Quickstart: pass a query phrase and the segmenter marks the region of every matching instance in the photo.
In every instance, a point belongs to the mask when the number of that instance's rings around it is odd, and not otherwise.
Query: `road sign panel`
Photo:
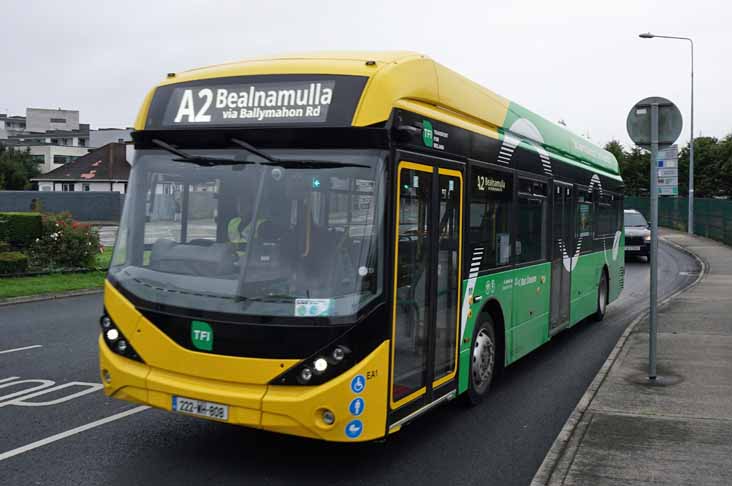
[[[674,159],[678,159],[678,146],[675,144],[658,151],[657,159],[660,160]]]
[[[677,177],[678,175],[678,168],[676,167],[667,168],[669,167],[665,168],[659,168],[658,171],[658,176],[661,177]]]
[[[658,185],[661,186],[677,186],[678,184],[678,178],[676,177],[659,177],[658,180]]]
[[[673,144],[681,133],[682,123],[682,117],[680,111],[673,102],[661,97],[649,97],[638,102],[631,109],[627,117],[626,124],[629,137],[639,146],[650,150],[651,142],[651,105],[658,105],[658,148],[664,148]]]

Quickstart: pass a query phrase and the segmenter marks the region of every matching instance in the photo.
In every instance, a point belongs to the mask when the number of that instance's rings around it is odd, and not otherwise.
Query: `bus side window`
[[[617,196],[610,194],[602,194],[599,199],[598,207],[598,215],[597,236],[603,236],[614,235],[617,227]]]
[[[519,183],[518,206],[518,228],[516,248],[516,263],[523,263],[547,259],[547,205],[546,201],[547,185],[542,182],[520,179]]]
[[[576,185],[575,195],[576,193],[576,238],[582,239],[582,243],[581,250],[583,251],[591,249],[593,234],[593,208],[592,193],[586,189]]]
[[[491,170],[473,166],[471,174],[471,193],[469,225],[469,239],[472,250],[470,256],[482,254],[480,269],[485,270],[511,264],[511,248],[512,250],[510,215],[513,196],[513,175],[506,172]]]

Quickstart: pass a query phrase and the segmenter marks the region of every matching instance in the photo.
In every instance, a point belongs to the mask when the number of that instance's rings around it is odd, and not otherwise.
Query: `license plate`
[[[639,246],[626,246],[625,249],[627,251],[638,251],[642,248]]]
[[[228,420],[228,406],[221,404],[203,401],[177,396],[172,396],[172,410],[188,414],[223,420]]]

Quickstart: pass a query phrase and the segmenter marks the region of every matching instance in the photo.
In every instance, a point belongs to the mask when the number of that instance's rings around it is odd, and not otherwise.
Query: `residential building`
[[[5,139],[12,135],[25,131],[26,123],[26,118],[22,116],[10,116],[0,113],[0,140]]]
[[[81,192],[96,191],[106,191],[126,193],[130,169],[130,164],[126,161],[125,144],[116,142],[107,144],[32,180],[33,182],[37,182],[39,191],[77,191]]]
[[[89,153],[89,148],[77,146],[55,145],[49,142],[33,140],[25,140],[12,138],[1,142],[5,145],[20,151],[29,150],[32,156],[39,164],[39,169],[42,173],[46,173]]]
[[[131,128],[101,128],[99,129],[93,129],[89,131],[90,136],[89,141],[89,146],[93,148],[97,148],[112,142],[125,143],[126,145],[126,150],[127,160],[132,162],[134,158],[134,147],[131,136],[133,129]]]
[[[88,153],[90,128],[88,124],[79,123],[79,111],[74,110],[27,108],[25,117],[0,115],[0,142],[7,146],[20,150],[29,150],[34,159],[38,161],[42,174],[51,171]]]

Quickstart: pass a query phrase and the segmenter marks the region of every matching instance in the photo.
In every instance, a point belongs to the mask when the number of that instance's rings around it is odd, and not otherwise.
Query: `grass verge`
[[[107,271],[94,271],[83,273],[57,274],[26,277],[0,278],[0,299],[16,297],[37,295],[51,293],[57,293],[76,290],[102,288]]]

